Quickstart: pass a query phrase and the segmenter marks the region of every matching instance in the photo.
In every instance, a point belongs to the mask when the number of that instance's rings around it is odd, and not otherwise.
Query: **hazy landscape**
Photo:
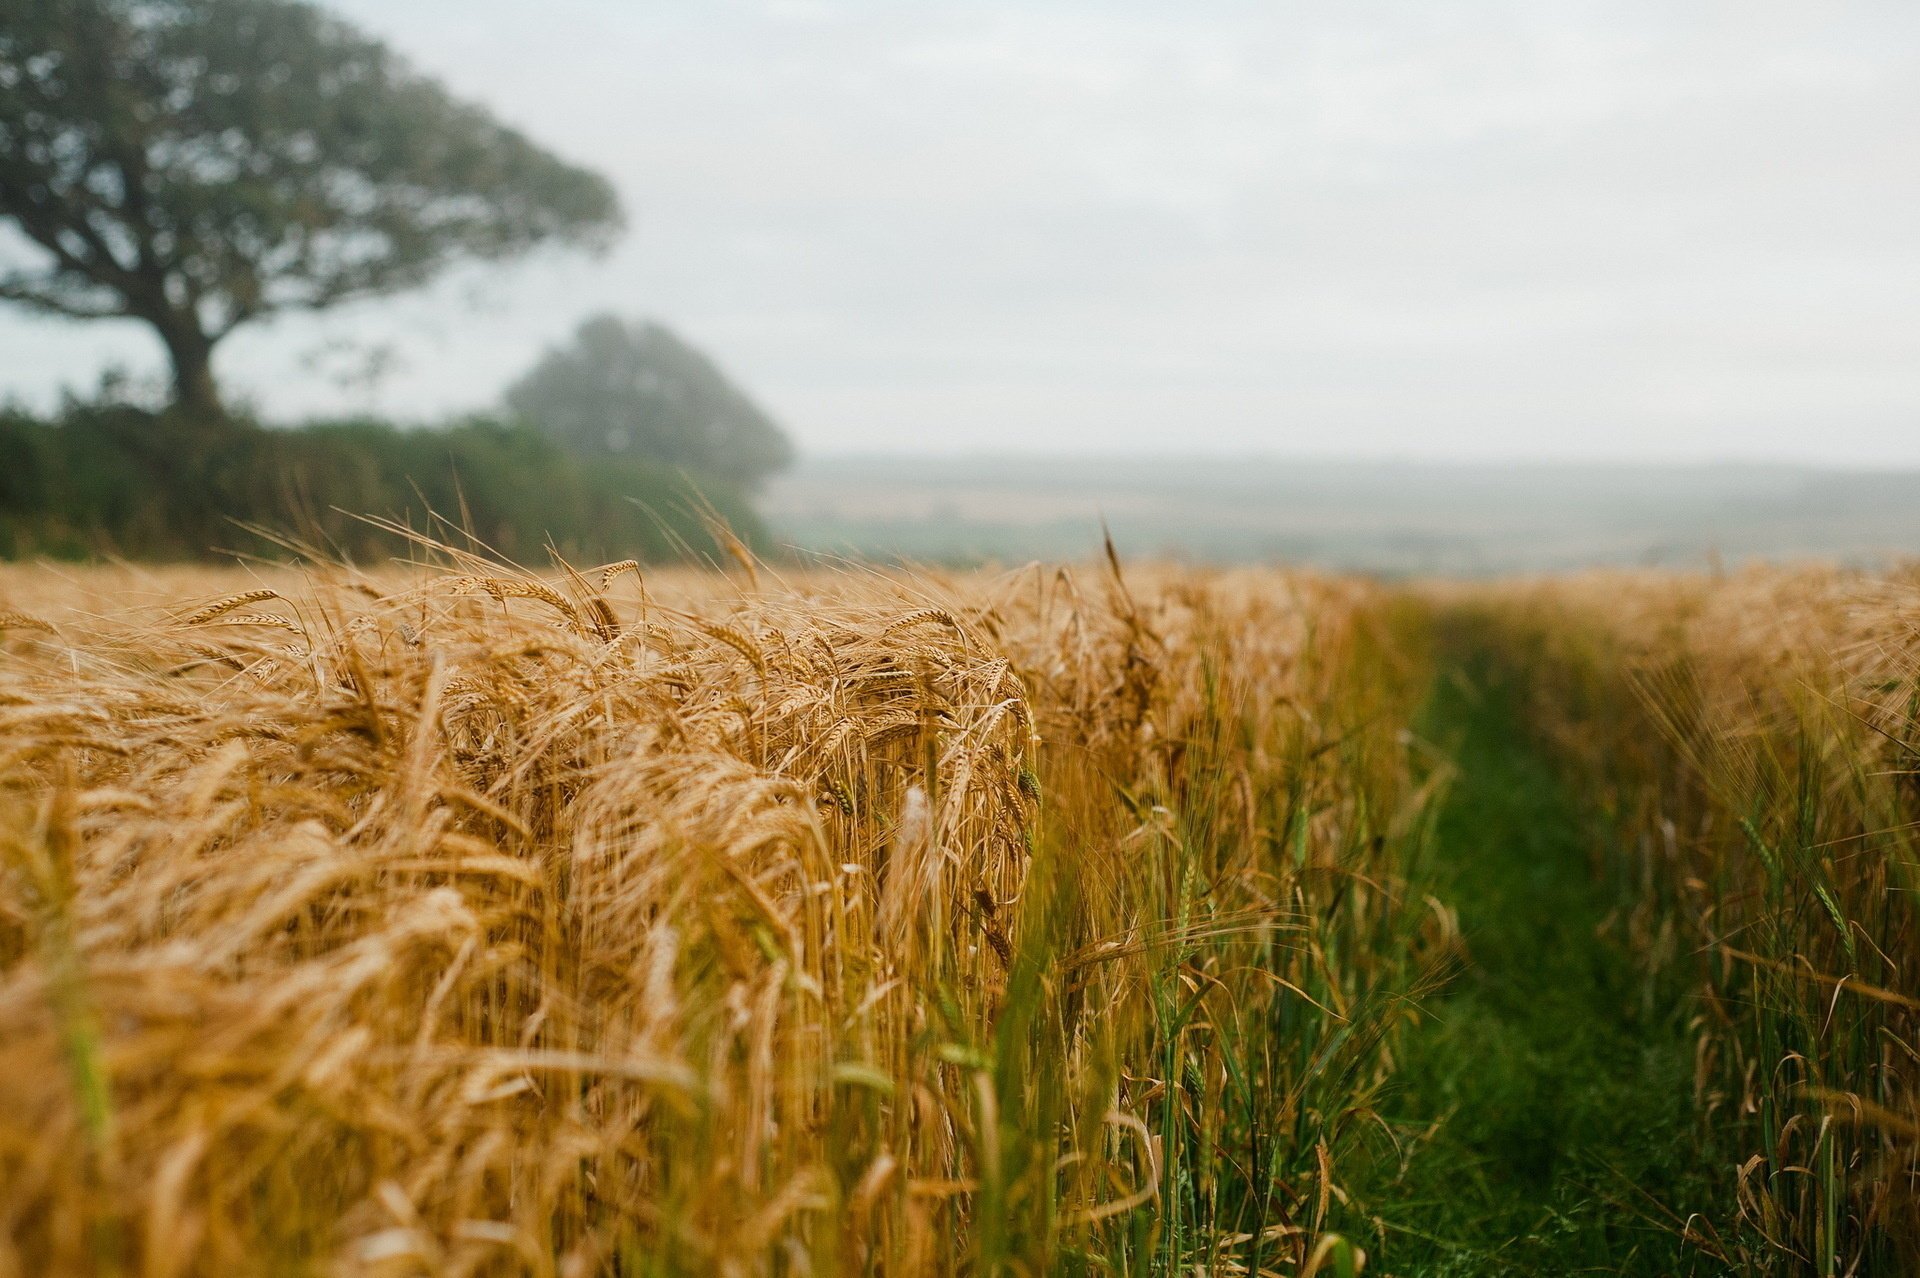
[[[1292,563],[1394,576],[1535,573],[1598,565],[1704,569],[1756,560],[1815,560],[1870,567],[1920,553],[1920,471],[1855,471],[1794,465],[1720,464],[1380,462],[1274,458],[1270,456],[1113,458],[1098,456],[808,456],[772,483],[762,506],[777,541],[810,551],[942,563],[972,563],[1084,558],[1098,548],[1103,522],[1126,552],[1144,557],[1239,563]]]

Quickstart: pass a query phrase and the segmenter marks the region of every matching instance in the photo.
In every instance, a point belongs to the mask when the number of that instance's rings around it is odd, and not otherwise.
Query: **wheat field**
[[[1609,573],[1481,590],[1471,604],[1509,647],[1529,654],[1536,724],[1611,816],[1611,871],[1635,883],[1622,924],[1644,968],[1679,972],[1695,993],[1689,1011],[1697,1034],[1696,1102],[1707,1124],[1737,1133],[1726,1218],[1689,1222],[1741,1271],[1835,1274],[1915,1271],[1920,1249],[1920,924],[1914,896],[1920,877],[1920,575],[1816,569],[1755,569],[1715,578]]]
[[[1442,687],[1479,706],[1496,666],[1525,709],[1488,739],[1552,763],[1609,912],[1588,938],[1635,975],[1626,1002],[1662,999],[1692,1072],[1666,1088],[1697,1136],[1695,1198],[1625,1211],[1652,1223],[1624,1245],[1611,1215],[1591,1235],[1618,1272],[1878,1273],[1914,1257],[1920,949],[1910,904],[1920,801],[1910,760],[1920,693],[1920,590],[1908,577],[1769,570],[1717,579],[1644,574],[1401,588],[1302,572],[1098,565],[967,574],[737,565],[729,574],[610,565],[533,572],[432,545],[404,568],[6,566],[0,585],[0,1274],[1280,1274],[1518,1272],[1508,1252],[1468,1252],[1458,1203],[1413,1207],[1422,1178],[1446,1187],[1507,1155],[1446,1134],[1463,1109],[1455,1087],[1423,1112],[1419,1082],[1456,1050],[1466,1073],[1499,1076],[1497,1045],[1435,1046],[1456,983],[1495,965],[1498,935],[1462,933],[1444,862],[1491,855],[1493,819],[1461,804]]]
[[[9,568],[0,692],[0,1273],[146,1273],[1042,1272],[1084,1256],[1126,1269],[1203,1261],[1240,1271],[1351,1263],[1354,1247],[1327,1226],[1333,1169],[1383,1075],[1396,1002],[1445,922],[1396,892],[1395,846],[1418,828],[1421,806],[1400,736],[1420,673],[1395,655],[1388,602],[1371,586],[1305,576],[1040,570],[995,577],[643,573],[631,564],[537,576],[453,553],[405,572]]]

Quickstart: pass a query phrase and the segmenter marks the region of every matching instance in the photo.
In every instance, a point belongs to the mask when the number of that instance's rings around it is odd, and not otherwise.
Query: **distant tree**
[[[634,456],[722,479],[748,490],[792,461],[792,447],[776,423],[723,375],[709,359],[658,322],[627,323],[609,314],[585,320],[567,346],[550,351],[506,393],[508,411],[535,425],[576,454],[587,457]]]
[[[237,326],[277,312],[319,308],[417,285],[459,259],[499,259],[548,240],[599,246],[620,226],[617,198],[604,178],[561,161],[419,73],[383,44],[296,0],[0,0],[0,216],[21,231],[0,272],[0,299],[79,319],[129,317],[151,324],[168,350],[176,403],[201,415],[222,414],[210,360],[216,344]]]

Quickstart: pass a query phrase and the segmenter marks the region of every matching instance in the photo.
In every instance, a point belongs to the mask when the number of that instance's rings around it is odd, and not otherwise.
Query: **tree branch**
[[[13,198],[0,197],[0,208],[14,217],[28,236],[57,258],[66,269],[113,288],[128,291],[141,276],[121,261],[90,219],[88,206],[75,200],[73,191],[63,190],[52,173],[21,163],[4,184],[14,189]],[[86,252],[76,253],[61,239],[63,232],[77,238]]]
[[[0,301],[9,301],[73,319],[101,319],[126,317],[131,313],[122,305],[106,304],[89,305],[74,299],[63,298],[34,287],[21,279],[0,280]]]

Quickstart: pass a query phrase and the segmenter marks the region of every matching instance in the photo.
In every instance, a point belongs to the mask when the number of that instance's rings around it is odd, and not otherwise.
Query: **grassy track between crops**
[[[1621,942],[1613,893],[1592,870],[1594,849],[1607,832],[1596,813],[1584,811],[1528,729],[1515,672],[1484,648],[1448,652],[1428,710],[1422,733],[1458,767],[1423,874],[1429,891],[1458,909],[1468,960],[1403,1048],[1404,1073],[1385,1112],[1407,1155],[1382,1157],[1356,1199],[1376,1214],[1372,1272],[1404,1276],[1608,1273],[1659,1275],[1722,1272],[1723,1265],[1679,1237],[1688,1213],[1717,1208],[1732,1178],[1695,1120],[1686,992],[1642,980]]]

